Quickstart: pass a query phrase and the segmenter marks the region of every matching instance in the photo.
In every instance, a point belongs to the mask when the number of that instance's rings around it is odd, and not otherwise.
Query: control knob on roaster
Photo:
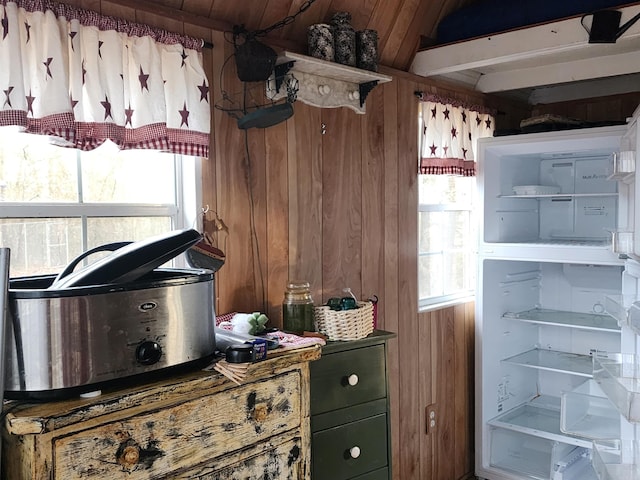
[[[139,344],[136,350],[136,359],[140,364],[145,365],[151,365],[157,363],[160,359],[162,355],[162,350],[160,345],[156,342],[147,340]]]

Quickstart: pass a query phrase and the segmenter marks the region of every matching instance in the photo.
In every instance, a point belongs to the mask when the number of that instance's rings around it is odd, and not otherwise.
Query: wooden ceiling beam
[[[192,14],[175,8],[165,6],[149,0],[136,0],[133,2],[130,0],[109,0],[110,3],[132,8],[176,20],[180,22],[213,30],[224,32],[229,32],[233,30],[233,24],[226,22],[199,15]],[[267,35],[264,39],[264,42],[276,47],[278,47],[299,53],[304,52],[304,47],[296,42],[289,40]]]

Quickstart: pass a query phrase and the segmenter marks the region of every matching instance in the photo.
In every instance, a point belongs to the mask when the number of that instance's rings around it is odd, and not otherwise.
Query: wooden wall
[[[406,73],[383,69],[395,79],[374,89],[367,99],[365,116],[345,108],[320,109],[296,102],[293,118],[267,129],[238,130],[235,120],[222,110],[213,110],[215,155],[205,163],[205,201],[224,220],[230,231],[216,233],[228,259],[216,278],[218,312],[265,310],[274,325],[281,325],[281,305],[284,289],[289,278],[310,281],[315,302],[322,302],[349,286],[358,298],[379,297],[379,328],[398,333],[391,343],[389,363],[391,385],[393,460],[394,478],[405,480],[418,479],[451,480],[466,478],[473,470],[473,303],[422,314],[417,312],[417,160],[418,102],[415,91],[429,91],[499,108],[498,120],[507,128],[529,114],[526,107],[503,103],[478,94],[428,82]],[[228,47],[211,51],[212,91],[220,102],[219,77],[226,92],[240,91],[231,62],[220,73],[220,67],[231,52]],[[427,433],[427,406],[436,413],[436,427]],[[219,33],[212,32],[215,45],[225,45]]]
[[[348,286],[358,297],[379,296],[379,327],[397,333],[390,346],[389,375],[391,383],[393,472],[397,480],[459,480],[473,477],[474,303],[428,312],[417,312],[417,110],[416,91],[427,91],[497,108],[497,128],[512,129],[532,113],[530,107],[425,80],[399,71],[381,69],[395,78],[392,82],[376,87],[366,100],[367,115],[358,115],[347,109],[319,109],[296,102],[294,117],[281,124],[262,130],[240,131],[228,113],[213,109],[213,154],[204,167],[205,202],[223,218],[230,231],[217,233],[228,260],[216,278],[218,312],[265,310],[274,325],[281,325],[281,300],[288,279],[304,279],[311,283],[315,302],[321,302]],[[210,32],[216,48],[206,54],[216,103],[221,101],[220,90],[239,93],[243,87],[236,79],[232,62],[220,69],[231,53],[220,32]],[[628,103],[624,99],[611,108],[606,120],[625,119]],[[604,107],[598,99],[580,102],[594,121]],[[427,431],[427,419],[430,409],[436,414],[436,427]],[[557,104],[544,107],[569,112],[569,106]]]
[[[586,121],[599,122],[624,121],[626,118],[631,117],[635,109],[640,103],[640,92],[634,92],[625,94],[611,96],[607,96],[547,104],[536,105],[532,107],[532,116],[547,114],[554,114]]]
[[[379,327],[398,334],[391,343],[389,363],[391,385],[393,470],[395,480],[457,480],[473,477],[474,343],[474,303],[428,312],[417,312],[417,109],[416,91],[427,91],[497,108],[497,128],[504,129],[517,128],[520,120],[533,114],[530,107],[431,82],[406,73],[385,69],[395,80],[375,88],[366,101],[367,115],[358,115],[347,109],[319,109],[296,102],[294,116],[286,122],[268,129],[247,131],[248,158],[244,135],[224,111],[214,110],[215,157],[206,164],[205,190],[207,202],[217,210],[230,228],[225,250],[229,259],[217,277],[218,312],[264,310],[275,325],[280,325],[282,296],[287,279],[304,279],[310,282],[317,303],[339,293],[341,288],[348,286],[358,297],[379,296]],[[539,106],[542,113],[556,113],[592,121],[623,121],[636,107],[634,95]],[[239,88],[232,67],[221,72],[225,91]],[[229,53],[214,52],[213,79],[220,77],[217,67]],[[427,431],[428,412],[436,414],[436,427]],[[252,197],[255,229],[251,228]]]
[[[395,480],[455,480],[469,477],[473,470],[473,303],[431,312],[417,312],[417,101],[414,91],[428,91],[498,108],[497,127],[503,129],[518,127],[520,119],[529,117],[531,108],[432,82],[396,70],[381,69],[395,80],[375,88],[366,100],[367,115],[358,115],[349,109],[319,109],[296,102],[294,117],[269,129],[241,131],[229,114],[213,105],[225,107],[222,91],[240,99],[243,86],[236,78],[230,45],[222,32],[127,6],[122,0],[112,3],[102,0],[75,0],[68,3],[210,40],[215,48],[203,51],[212,94],[212,134],[211,157],[203,163],[204,204],[210,207],[205,224],[227,256],[227,262],[216,276],[216,313],[264,311],[276,327],[281,325],[281,303],[287,280],[302,279],[311,282],[315,302],[323,301],[349,286],[358,297],[379,296],[379,328],[398,333],[390,345],[389,372],[391,383],[393,468]],[[437,425],[427,433],[427,409],[435,411]],[[227,229],[215,230],[216,213]]]
[[[244,86],[236,78],[231,48],[222,32],[146,10],[137,10],[121,0],[68,0],[72,4],[111,15],[196,36],[212,42],[215,48],[203,50],[212,96],[212,141],[210,158],[203,162],[203,204],[210,208],[204,225],[227,255],[226,263],[216,275],[216,313],[264,311],[275,326],[281,326],[281,304],[287,280],[301,279],[311,282],[315,302],[321,302],[349,286],[358,297],[379,296],[379,328],[398,333],[390,345],[389,374],[391,385],[393,473],[396,480],[457,480],[472,473],[473,367],[473,303],[427,313],[417,312],[417,168],[418,90],[453,96],[477,104],[489,104],[499,109],[498,122],[502,128],[512,127],[529,114],[526,107],[501,103],[479,94],[429,82],[399,71],[380,68],[395,79],[374,89],[366,100],[367,115],[359,115],[347,108],[321,109],[296,102],[293,118],[267,129],[239,130],[234,118],[221,109],[230,106],[223,99],[223,91],[235,99],[241,98]],[[427,405],[436,412],[437,427],[426,433]],[[224,229],[216,230],[216,215],[226,224]]]

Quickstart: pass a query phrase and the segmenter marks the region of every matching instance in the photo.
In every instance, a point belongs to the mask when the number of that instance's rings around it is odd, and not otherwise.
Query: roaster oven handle
[[[60,280],[71,273],[80,262],[87,257],[92,254],[105,251],[112,251],[112,252],[133,242],[127,241],[122,242],[117,242],[101,245],[87,251],[75,258],[72,262],[67,265],[63,271],[59,273],[52,284],[53,285]]]

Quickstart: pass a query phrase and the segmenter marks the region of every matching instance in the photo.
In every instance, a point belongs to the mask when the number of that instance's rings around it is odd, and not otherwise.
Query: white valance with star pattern
[[[420,108],[420,147],[419,174],[448,174],[468,176],[475,176],[476,172],[475,163],[475,151],[477,138],[492,136],[495,128],[493,111],[484,107],[474,106],[468,106],[457,100],[444,98],[432,94],[426,95],[422,94]]]
[[[0,126],[17,126],[27,132],[57,137],[64,145],[90,151],[109,139],[123,149],[147,148],[207,157],[209,148],[210,118],[209,89],[202,63],[201,40],[183,36],[46,0],[2,0],[0,4],[2,37],[0,41],[0,85],[4,93],[2,108],[0,112]]]

